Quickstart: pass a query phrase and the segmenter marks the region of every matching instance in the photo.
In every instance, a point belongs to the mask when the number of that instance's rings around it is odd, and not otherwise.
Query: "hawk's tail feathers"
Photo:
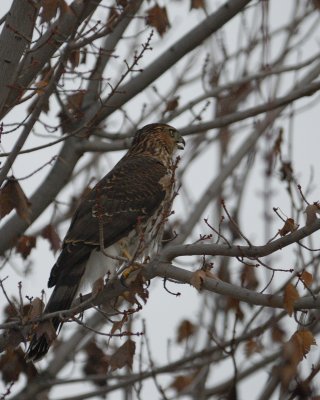
[[[27,361],[31,361],[36,362],[43,358],[46,354],[57,335],[57,331],[60,330],[63,323],[58,317],[52,318],[54,319],[40,322],[36,328],[27,351],[26,357]],[[78,287],[78,284],[66,285],[57,284],[53,292],[45,309],[44,313],[51,313],[57,311],[69,310],[76,295]]]

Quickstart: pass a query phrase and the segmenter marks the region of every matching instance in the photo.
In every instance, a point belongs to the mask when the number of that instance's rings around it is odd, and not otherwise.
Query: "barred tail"
[[[40,322],[35,331],[31,340],[26,356],[26,360],[35,362],[43,358],[48,351],[63,323],[57,316],[51,320]],[[44,313],[48,313],[65,310],[69,309],[76,295],[80,280],[80,279],[75,282],[67,282],[70,284],[61,284],[57,283],[46,307]]]

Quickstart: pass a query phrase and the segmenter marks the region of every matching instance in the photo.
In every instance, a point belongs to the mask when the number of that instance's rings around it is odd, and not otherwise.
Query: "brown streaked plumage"
[[[109,258],[105,254],[117,257],[130,254],[136,260],[154,254],[161,240],[164,220],[170,211],[174,179],[173,156],[175,149],[184,147],[184,140],[175,128],[165,124],[150,124],[136,132],[130,149],[111,171],[103,178],[97,184],[81,202],[76,210],[63,243],[62,250],[56,263],[52,268],[47,287],[55,287],[44,312],[48,313],[69,309],[80,288],[88,281],[92,284],[98,279],[108,274],[109,279],[115,276],[122,263],[114,258]],[[47,352],[52,341],[42,330],[36,331],[32,338],[27,354],[27,359],[34,361],[41,359]],[[51,321],[56,332],[60,329],[63,322],[57,317]],[[102,244],[105,251],[100,251]]]

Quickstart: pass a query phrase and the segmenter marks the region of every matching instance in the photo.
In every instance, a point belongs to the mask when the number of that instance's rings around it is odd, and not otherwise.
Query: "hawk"
[[[135,133],[131,146],[124,156],[106,176],[102,178],[80,203],[74,214],[68,231],[63,242],[61,253],[51,271],[48,283],[48,288],[55,287],[44,312],[48,313],[69,309],[76,296],[86,283],[92,284],[102,277],[115,278],[118,268],[123,264],[122,257],[141,260],[157,251],[162,237],[164,220],[169,215],[173,196],[174,178],[174,153],[176,149],[183,149],[185,144],[184,140],[178,131],[170,125],[157,123],[147,125]],[[35,330],[27,354],[27,360],[38,361],[48,352],[52,340],[41,330]],[[56,333],[61,327],[63,322],[57,316],[51,320]]]

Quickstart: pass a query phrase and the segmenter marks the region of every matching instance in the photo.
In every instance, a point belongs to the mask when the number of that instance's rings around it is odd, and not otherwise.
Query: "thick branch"
[[[106,37],[102,46],[103,52],[102,50],[96,61],[95,67],[89,81],[88,88],[84,100],[83,104],[84,108],[87,106],[91,106],[91,104],[99,99],[99,90],[101,83],[103,73],[110,59],[111,55],[114,51],[123,34],[130,23],[134,15],[139,9],[142,3],[142,0],[133,0],[126,6],[121,19],[119,23],[115,27],[112,33]]]
[[[96,121],[100,122],[122,106],[132,98],[144,90],[148,86],[186,55],[199,46],[201,43],[218,30],[242,10],[252,0],[230,0],[222,5],[218,10],[210,15],[181,39],[174,44],[160,56],[141,73],[126,84],[120,87],[118,91],[108,100],[103,102],[103,107],[100,111]],[[92,107],[97,111],[101,106],[97,104]]]
[[[32,81],[36,78],[44,66],[51,58],[56,51],[66,42],[68,38],[77,28],[98,6],[101,0],[75,0],[70,7],[70,11],[62,13],[59,19],[49,27],[47,31],[36,43],[31,49],[22,61],[23,65],[19,65],[20,73],[10,92],[5,106],[0,113],[1,118],[13,107],[21,95],[21,90],[28,87]],[[28,1],[22,1],[22,3],[31,3]],[[26,17],[22,16],[21,21]]]
[[[5,24],[1,33],[0,40],[0,68],[1,72],[0,77],[0,114],[5,103],[12,85],[16,77],[20,59],[27,48],[30,44],[32,39],[32,34],[39,7],[31,1],[19,0],[14,0],[10,9],[6,17]]]
[[[187,53],[191,51],[210,35],[218,29],[240,11],[251,1],[249,0],[231,0],[210,16],[182,39],[174,45],[162,56],[161,56],[153,63],[141,74],[119,89],[121,93],[116,93],[111,99],[117,103],[121,100],[118,106],[122,105],[144,89],[151,81],[153,81]],[[74,149],[77,142],[76,138],[71,138],[64,145],[58,159],[49,175],[31,198],[32,208],[31,223],[43,212],[64,186],[69,179],[74,168],[81,154]],[[15,214],[0,231],[0,236],[4,237],[0,244],[0,254],[3,254],[14,243],[15,239],[27,229],[28,225]],[[84,119],[85,123],[95,118],[96,125],[107,116],[113,113],[115,109],[108,106],[101,111],[98,118],[95,117],[96,113],[100,107],[98,104],[87,111]]]
[[[206,132],[212,129],[221,128],[243,120],[284,106],[290,104],[294,101],[306,96],[311,96],[320,89],[320,81],[316,81],[304,87],[295,90],[284,96],[274,99],[267,103],[250,108],[246,110],[236,112],[218,117],[211,121],[194,125],[179,129],[180,133],[184,136],[191,135],[197,133]],[[90,151],[95,152],[114,151],[123,150],[129,147],[130,141],[122,138],[121,140],[108,143],[100,140],[80,143],[79,150],[86,152]]]
[[[313,224],[303,227],[296,231],[288,235],[262,246],[232,246],[202,243],[181,245],[173,245],[165,249],[148,264],[144,267],[143,274],[146,279],[150,280],[158,276],[190,284],[193,272],[173,266],[170,262],[176,257],[183,256],[205,255],[235,257],[245,257],[255,259],[260,257],[264,257],[284,248],[309,236],[320,229],[320,219],[317,219]],[[253,305],[260,305],[270,307],[283,309],[283,296],[277,295],[263,294],[227,283],[218,279],[206,278],[203,283],[203,289],[216,293],[230,296]],[[38,321],[44,321],[59,316],[64,318],[68,318],[78,313],[88,309],[103,304],[110,304],[110,301],[116,298],[129,289],[120,280],[116,280],[107,284],[102,292],[95,297],[90,294],[83,296],[75,301],[73,309],[55,312],[47,314],[33,321],[24,322],[25,325],[29,325]],[[294,306],[295,310],[320,308],[320,297],[306,296],[296,301]],[[1,329],[18,327],[20,323],[12,322],[1,325]]]
[[[237,345],[257,336],[262,335],[265,331],[269,329],[270,325],[282,319],[283,313],[281,313],[277,316],[273,316],[262,324],[255,328],[230,340],[225,341],[219,345],[215,345],[207,347],[202,350],[195,352],[167,365],[155,368],[151,371],[147,371],[137,374],[132,374],[130,379],[121,382],[121,388],[136,382],[145,380],[153,376],[176,371],[184,367],[190,368],[194,366],[196,368],[199,363],[206,364],[218,361],[221,357],[222,349]],[[72,354],[77,348],[79,351],[79,339],[83,339],[83,332],[89,334],[81,326],[78,331],[74,336],[64,343],[56,350],[54,358],[45,374],[47,376],[54,377],[62,368],[65,364],[68,358],[68,354]],[[55,382],[51,380],[47,380],[41,375],[23,390],[23,400],[33,399],[35,395],[44,390],[50,388]],[[96,390],[86,394],[84,398],[88,398],[108,393],[118,389],[120,385],[117,384]],[[95,317],[94,316],[89,320],[100,318],[102,315],[97,313]],[[20,399],[21,394],[19,394],[12,399],[16,400]],[[104,375],[102,378],[108,379],[108,376]],[[92,322],[88,323],[91,327]]]
[[[268,112],[263,120],[257,124],[256,128],[247,139],[245,139],[234,154],[224,166],[217,177],[214,178],[203,195],[194,206],[194,210],[192,214],[188,216],[188,220],[182,225],[179,237],[174,240],[174,243],[182,243],[186,240],[193,228],[198,222],[209,203],[221,193],[221,189],[224,183],[232,174],[235,169],[240,163],[250,152],[265,131],[275,120],[281,113],[286,106],[284,106]],[[318,63],[291,89],[294,91],[303,88],[306,84],[310,84],[313,80],[317,78],[320,72],[320,63]]]

